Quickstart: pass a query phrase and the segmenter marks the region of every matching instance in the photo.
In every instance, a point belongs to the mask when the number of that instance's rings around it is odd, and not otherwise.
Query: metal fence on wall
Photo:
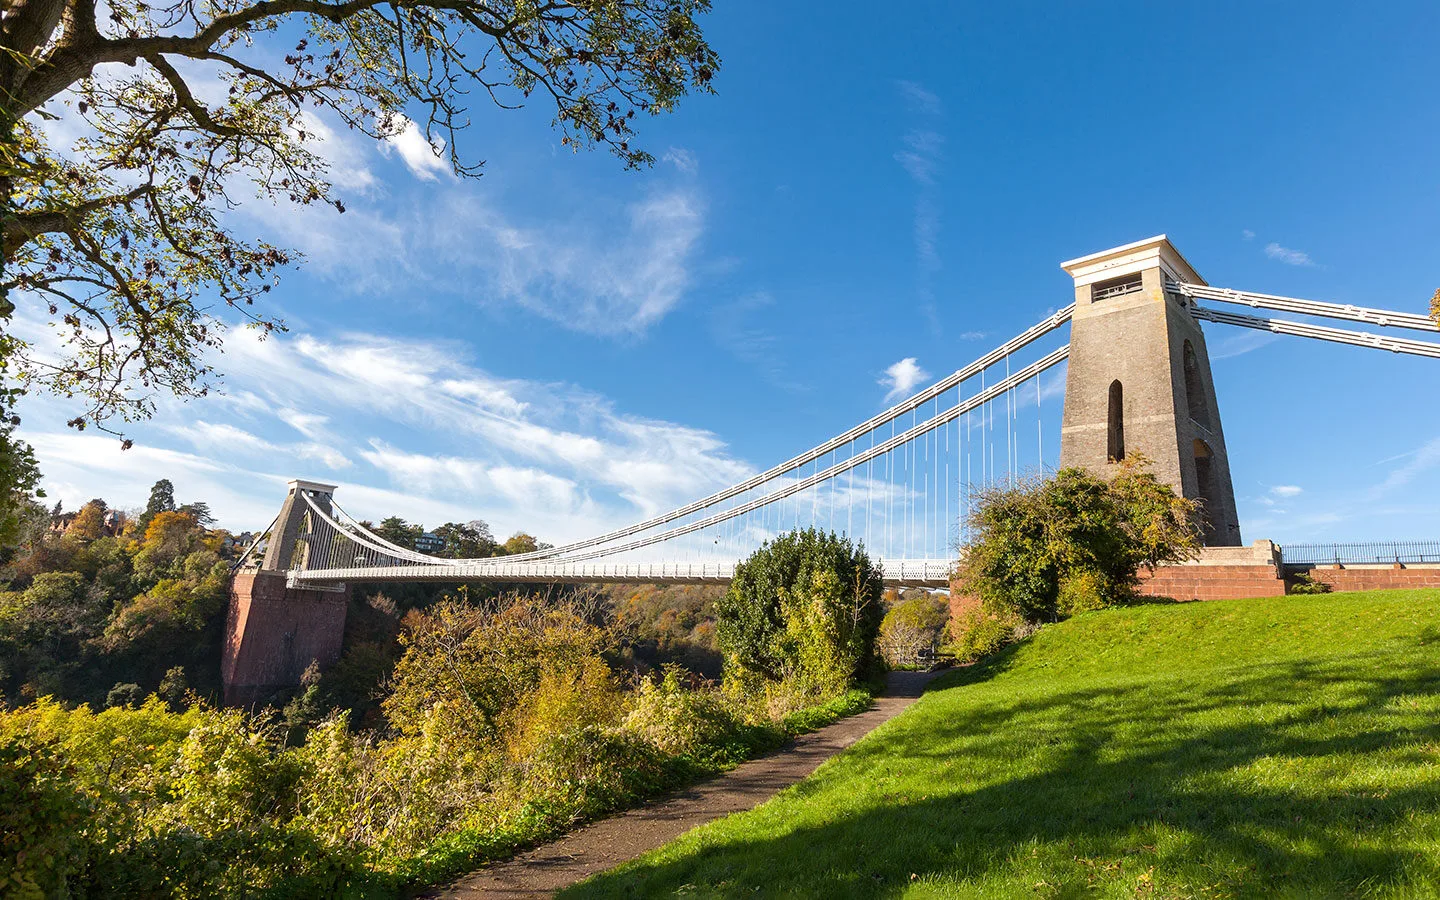
[[[1296,565],[1404,563],[1440,563],[1440,541],[1395,541],[1389,542],[1310,544],[1282,545],[1282,561],[1288,565]]]

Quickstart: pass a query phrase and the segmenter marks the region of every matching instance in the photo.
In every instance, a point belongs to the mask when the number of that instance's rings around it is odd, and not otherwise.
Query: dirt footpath
[[[477,871],[431,896],[445,898],[544,898],[595,873],[607,870],[660,846],[692,828],[723,816],[755,807],[813,772],[822,762],[851,745],[914,702],[933,675],[929,673],[893,672],[888,677],[887,690],[871,709],[804,736],[776,752],[745,763],[727,773],[651,803],[582,828],[554,842]]]

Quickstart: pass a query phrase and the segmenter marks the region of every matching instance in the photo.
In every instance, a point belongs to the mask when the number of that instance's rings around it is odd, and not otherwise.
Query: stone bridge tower
[[[1063,262],[1061,267],[1075,279],[1075,301],[1062,429],[1060,463],[1105,475],[1128,455],[1140,453],[1152,460],[1155,474],[1185,496],[1202,502],[1205,516],[1205,543],[1210,546],[1240,546],[1241,538],[1225,443],[1204,336],[1184,297],[1165,290],[1166,281],[1205,283],[1164,235]]]
[[[328,512],[335,486],[293,479],[289,484],[289,491],[271,531],[265,554],[258,568],[241,569],[232,576],[222,668],[225,704],[246,705],[262,701],[278,690],[299,686],[304,671],[313,663],[324,669],[334,664],[340,656],[350,591],[344,585],[300,588],[288,587],[288,572],[308,550],[307,537],[311,530],[311,514],[303,495],[308,495],[320,509]]]

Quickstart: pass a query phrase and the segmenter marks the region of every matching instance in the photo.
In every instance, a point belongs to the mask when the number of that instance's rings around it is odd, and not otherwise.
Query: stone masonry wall
[[[1142,570],[1139,592],[1145,596],[1166,597],[1182,601],[1232,599],[1285,595],[1286,589],[1285,582],[1273,566],[1251,564],[1218,566],[1174,565],[1157,567],[1153,574]]]
[[[314,661],[323,669],[339,660],[350,591],[327,591],[287,588],[284,573],[261,572],[236,574],[232,582],[222,669],[225,704],[242,705],[256,702],[275,690],[298,685],[305,669]]]
[[[1440,566],[1428,565],[1346,566],[1323,565],[1304,570],[1314,581],[1328,583],[1334,591],[1353,591],[1395,589],[1440,588]]]

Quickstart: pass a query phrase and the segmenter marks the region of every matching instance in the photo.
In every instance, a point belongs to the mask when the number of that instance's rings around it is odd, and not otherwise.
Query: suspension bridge
[[[454,559],[427,555],[387,540],[338,505],[335,486],[295,480],[279,515],[241,562],[262,571],[284,572],[290,589],[358,582],[725,582],[738,563],[769,538],[798,527],[839,532],[864,545],[891,585],[946,585],[958,548],[966,544],[966,514],[979,491],[1041,467],[1045,458],[1044,405],[1064,388],[1059,463],[1103,471],[1131,453],[1142,452],[1180,493],[1203,501],[1210,545],[1238,545],[1241,539],[1202,322],[1440,359],[1440,343],[1392,334],[1235,311],[1233,307],[1360,323],[1383,330],[1440,331],[1426,315],[1208,286],[1163,235],[1062,263],[1075,282],[1075,300],[989,352],[872,418],[738,484],[628,527],[559,546],[498,558]],[[1069,361],[1062,381],[1050,371]]]

